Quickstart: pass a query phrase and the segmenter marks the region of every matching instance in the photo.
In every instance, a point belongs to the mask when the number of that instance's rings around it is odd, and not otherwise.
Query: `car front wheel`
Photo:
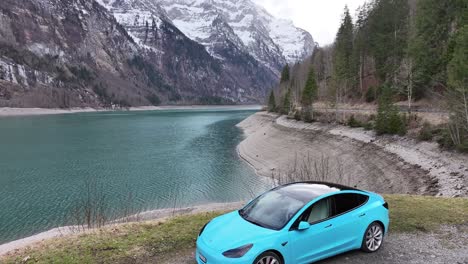
[[[384,236],[384,232],[383,228],[380,223],[374,222],[368,227],[364,235],[364,236],[361,248],[364,252],[372,253],[378,251],[381,247],[383,243]]]
[[[283,263],[281,259],[278,255],[273,252],[266,252],[257,257],[253,263],[254,264],[283,264]]]

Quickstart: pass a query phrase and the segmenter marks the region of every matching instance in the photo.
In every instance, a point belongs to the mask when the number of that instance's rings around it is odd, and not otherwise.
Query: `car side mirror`
[[[301,231],[306,230],[310,228],[310,224],[309,223],[305,221],[301,221],[299,224],[298,228],[297,230]]]

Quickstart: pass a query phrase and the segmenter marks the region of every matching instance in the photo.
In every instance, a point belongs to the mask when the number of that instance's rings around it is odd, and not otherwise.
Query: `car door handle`
[[[328,224],[330,225],[325,226],[325,228],[329,228],[332,227],[332,224]]]
[[[362,213],[364,214],[359,215],[359,217],[363,217],[367,214],[366,213]]]

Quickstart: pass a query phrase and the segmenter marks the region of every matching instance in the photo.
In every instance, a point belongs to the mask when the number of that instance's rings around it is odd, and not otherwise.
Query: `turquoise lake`
[[[252,193],[258,193],[267,189],[270,185],[266,179],[256,176],[252,168],[240,159],[235,148],[245,136],[235,125],[256,111],[234,110],[168,110],[162,111],[85,113],[79,114],[0,118],[0,244],[61,226],[72,224],[71,212],[84,197],[86,183],[91,181],[98,187],[108,206],[109,217],[123,217],[131,202],[132,210],[144,211],[162,208],[182,207],[215,202],[233,202],[251,198]]]

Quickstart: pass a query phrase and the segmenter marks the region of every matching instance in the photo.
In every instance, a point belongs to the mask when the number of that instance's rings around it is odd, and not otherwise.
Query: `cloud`
[[[345,7],[347,4],[353,16],[355,11],[360,5],[364,4],[365,0],[253,0],[254,2],[263,7],[274,16],[292,20],[295,25],[308,31],[312,34],[316,42],[323,46],[324,45],[332,43],[334,41],[341,19]]]

